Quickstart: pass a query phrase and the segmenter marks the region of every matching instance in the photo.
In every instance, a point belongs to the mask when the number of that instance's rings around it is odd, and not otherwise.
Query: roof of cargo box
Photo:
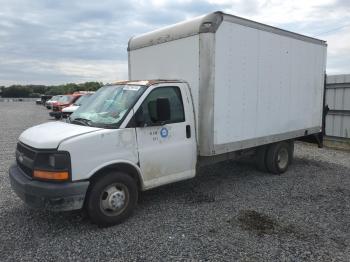
[[[227,21],[233,23],[277,34],[312,43],[323,45],[327,45],[325,41],[303,35],[257,22],[236,16],[223,13],[219,11],[217,12],[211,13],[169,26],[134,37],[130,38],[128,45],[128,51],[130,51],[171,41],[203,33],[215,33],[223,21]]]

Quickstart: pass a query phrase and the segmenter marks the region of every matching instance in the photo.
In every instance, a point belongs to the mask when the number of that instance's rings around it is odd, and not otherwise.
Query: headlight
[[[56,163],[55,159],[55,155],[51,154],[48,159],[49,159],[49,166],[53,168],[55,168],[55,161]]]
[[[38,153],[35,159],[33,177],[39,179],[50,180],[61,181],[65,181],[69,180],[71,167],[70,156],[68,152],[54,152],[52,153],[45,152],[41,153]]]

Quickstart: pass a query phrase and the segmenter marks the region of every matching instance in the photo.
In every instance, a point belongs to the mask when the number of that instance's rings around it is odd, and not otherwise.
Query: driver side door
[[[142,121],[136,128],[140,167],[142,171],[145,189],[193,177],[195,174],[196,150],[196,143],[194,125],[194,119],[192,105],[188,104],[190,100],[184,86],[180,85],[178,86],[164,86],[156,87],[151,90],[138,109],[135,116],[141,117]],[[163,123],[156,123],[152,116],[157,99],[168,99],[170,107],[170,115],[168,120]]]

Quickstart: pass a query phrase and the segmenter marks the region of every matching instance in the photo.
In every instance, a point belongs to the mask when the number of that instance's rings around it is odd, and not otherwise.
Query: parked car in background
[[[62,109],[67,107],[71,105],[84,94],[80,93],[73,93],[75,94],[63,95],[56,101],[56,102],[52,104],[52,111],[48,114],[51,116],[57,118],[55,119],[60,119],[62,116]]]
[[[75,92],[73,94],[63,95],[57,100],[57,102],[52,104],[52,111],[48,114],[51,116],[57,118],[55,119],[60,119],[62,116],[62,109],[63,109],[74,104],[80,97],[89,93],[88,91],[79,91]]]
[[[85,94],[80,97],[71,105],[62,109],[62,117],[65,118],[69,117],[72,113],[78,109],[82,104],[87,102],[88,101],[90,97],[94,92],[90,92],[86,94]]]
[[[44,103],[47,109],[52,109],[52,104],[58,101],[62,95],[57,95],[55,96],[54,96],[48,100],[44,101],[46,102]]]
[[[34,102],[38,105],[45,105],[46,101],[52,98],[52,95],[41,95],[40,98],[39,98]]]

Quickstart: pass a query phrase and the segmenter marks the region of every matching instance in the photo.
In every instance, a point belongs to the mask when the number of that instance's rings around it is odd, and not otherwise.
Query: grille
[[[20,143],[17,144],[16,157],[16,161],[18,165],[24,172],[26,174],[31,177],[32,175],[34,159],[35,159],[36,153],[35,151],[27,147]]]
[[[33,160],[34,160],[36,153],[35,151],[27,147],[20,143],[18,143],[17,146],[17,150],[21,153],[25,155],[27,157]]]
[[[17,160],[18,165],[23,172],[27,175],[31,177],[32,177],[32,173],[33,173],[31,168],[28,167],[24,165],[18,161]]]

